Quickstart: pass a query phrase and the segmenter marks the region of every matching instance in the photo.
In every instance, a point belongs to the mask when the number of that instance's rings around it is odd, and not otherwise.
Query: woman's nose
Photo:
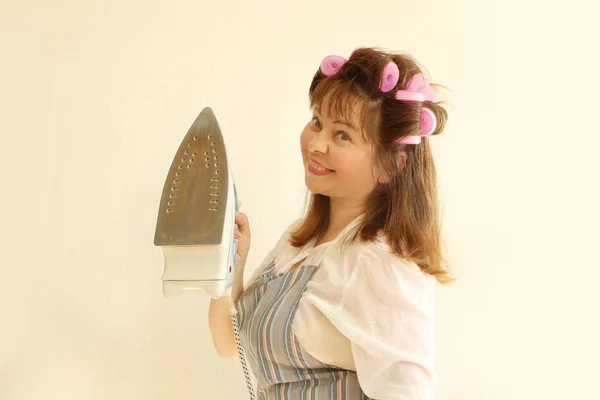
[[[318,132],[313,135],[313,136],[310,141],[308,147],[310,152],[320,151],[318,152],[326,153],[328,142],[326,135],[322,132]]]

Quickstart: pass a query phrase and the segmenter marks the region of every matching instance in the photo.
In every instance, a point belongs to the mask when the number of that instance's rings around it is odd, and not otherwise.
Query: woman
[[[434,282],[449,283],[452,279],[442,261],[435,170],[428,137],[442,132],[448,114],[436,101],[436,92],[411,57],[370,48],[358,48],[347,59],[337,56],[325,57],[308,90],[313,116],[302,132],[300,141],[307,188],[312,192],[307,215],[290,224],[243,289],[243,272],[250,245],[250,229],[247,215],[236,213],[238,252],[237,270],[230,299],[212,300],[209,315],[214,344],[219,354],[227,357],[237,355],[227,304],[233,300],[242,346],[257,381],[258,398],[263,399],[432,399],[435,385],[434,358]]]

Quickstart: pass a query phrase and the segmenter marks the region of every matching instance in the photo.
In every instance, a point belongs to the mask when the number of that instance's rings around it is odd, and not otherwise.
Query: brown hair
[[[319,69],[314,76],[309,91],[310,105],[322,109],[325,97],[328,98],[326,112],[333,118],[342,117],[350,121],[348,113],[352,112],[359,117],[365,141],[373,145],[373,156],[378,169],[386,174],[386,183],[380,183],[368,196],[363,217],[349,243],[359,239],[366,242],[375,240],[382,231],[394,254],[416,263],[424,272],[433,276],[442,284],[454,281],[442,258],[436,175],[433,157],[428,137],[423,137],[419,145],[405,145],[394,143],[397,139],[410,135],[418,135],[420,131],[420,107],[426,107],[436,115],[437,125],[433,135],[441,134],[447,119],[447,113],[438,102],[411,102],[399,101],[394,98],[395,91],[404,89],[412,75],[422,72],[416,61],[408,55],[386,52],[376,48],[361,48],[354,51],[348,60],[335,75],[327,77]],[[291,233],[290,244],[296,247],[303,246],[315,237],[320,238],[325,234],[329,223],[329,197],[319,194],[307,193],[308,210],[299,227]],[[381,92],[379,85],[383,70],[388,61],[395,61],[401,74],[395,88],[386,93]],[[406,153],[406,163],[402,166],[397,156],[399,151]],[[350,104],[358,104],[359,110],[352,110]]]

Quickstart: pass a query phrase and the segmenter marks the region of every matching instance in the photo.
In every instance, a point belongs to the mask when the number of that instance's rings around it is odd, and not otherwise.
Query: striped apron
[[[249,364],[257,381],[257,395],[259,400],[309,399],[318,400],[341,399],[370,399],[361,391],[356,372],[320,362],[305,351],[296,338],[292,326],[293,319],[303,292],[307,284],[318,268],[316,265],[305,264],[285,273],[275,273],[275,260],[273,260],[235,303],[238,314],[241,341]]]

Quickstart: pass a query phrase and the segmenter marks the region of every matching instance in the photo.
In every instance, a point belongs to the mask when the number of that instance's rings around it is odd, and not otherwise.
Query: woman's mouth
[[[326,175],[336,171],[321,167],[309,160],[308,161],[308,167],[307,169],[312,173],[316,175]]]

